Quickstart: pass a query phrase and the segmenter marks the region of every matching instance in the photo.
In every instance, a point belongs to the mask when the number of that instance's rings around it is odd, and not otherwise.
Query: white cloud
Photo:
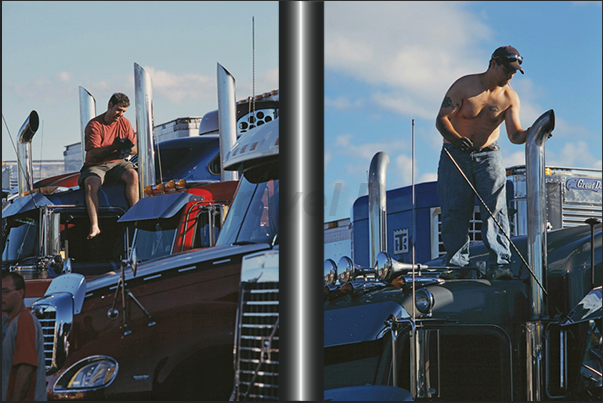
[[[66,81],[65,82],[69,81],[71,77],[69,72],[62,72],[58,74],[58,78],[62,81]]]
[[[521,165],[525,165],[525,149],[524,151],[523,147],[521,151],[517,151],[508,156],[506,154],[504,157],[504,161],[505,167],[509,167]]]
[[[354,110],[362,108],[365,106],[366,102],[362,99],[351,100],[348,96],[342,96],[334,99],[333,98],[325,97],[325,109],[329,107],[335,108],[339,110]]]
[[[144,68],[151,78],[153,89],[153,93],[164,97],[173,102],[179,103],[185,100],[196,100],[206,98],[216,99],[217,89],[215,76],[207,76],[191,73],[177,74],[162,70],[158,70],[152,67],[146,66]]]
[[[396,177],[392,178],[391,185],[388,180],[387,188],[398,187],[408,185],[412,183],[412,159],[408,156],[404,154],[399,154],[395,159],[395,167]],[[415,176],[416,178],[416,171]]]
[[[365,169],[368,169],[368,165],[375,154],[380,151],[384,151],[391,157],[398,151],[403,150],[408,147],[408,142],[403,140],[393,141],[395,142],[373,143],[359,143],[352,134],[345,134],[336,137],[334,145],[331,149],[331,152],[335,154],[346,155],[354,155],[353,164],[360,164],[367,161]]]
[[[482,44],[489,43],[494,34],[486,24],[484,15],[466,12],[464,2],[325,2],[325,68],[337,71],[373,86],[372,101],[383,109],[416,118],[434,119],[445,93],[455,80],[466,74],[484,72],[487,68],[491,49],[484,50]],[[530,123],[542,113],[541,108],[530,101],[537,90],[529,79],[522,77],[517,89],[522,101],[521,118]],[[342,109],[351,106],[339,98],[328,104]],[[379,27],[376,29],[368,29],[364,27]]]
[[[476,54],[475,47],[482,41],[490,39],[491,31],[479,18],[463,10],[463,3],[433,2],[326,2],[325,7],[325,67],[338,70],[373,84],[387,84],[408,89],[424,91],[426,84],[433,87],[449,86],[454,80],[471,68],[486,68],[483,58],[489,56]],[[372,26],[380,29],[369,30],[362,28]],[[411,45],[402,38],[412,38]],[[433,92],[441,94],[442,89]],[[463,60],[462,66],[458,61]]]
[[[418,181],[416,181],[416,183],[420,183],[433,181],[437,181],[437,173],[435,172],[428,172],[430,173],[426,173],[420,176]]]
[[[439,103],[427,101],[423,98],[400,91],[401,92],[389,92],[391,93],[375,92],[372,96],[372,101],[377,105],[387,110],[389,110],[408,116],[415,118],[431,119],[435,120],[436,113],[434,111],[438,111]]]
[[[596,168],[601,169],[601,160],[595,157],[592,152],[593,151],[585,141],[572,141],[564,144],[558,153],[552,152],[547,152],[546,159],[546,165],[552,166],[569,167],[592,168]],[[599,150],[595,150],[597,153]]]

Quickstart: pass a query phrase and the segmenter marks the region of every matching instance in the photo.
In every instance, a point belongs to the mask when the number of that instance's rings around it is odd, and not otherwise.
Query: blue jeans
[[[443,265],[460,266],[465,266],[469,264],[469,227],[475,203],[474,193],[444,150],[442,148],[438,168],[438,196],[441,208],[441,230],[443,243],[447,252],[443,261]],[[509,224],[507,211],[506,190],[506,175],[500,151],[495,141],[496,150],[465,153],[446,143],[442,146],[447,149],[460,167],[503,229],[505,233],[509,234]],[[482,221],[481,237],[489,251],[488,266],[505,265],[510,263],[511,253],[508,240],[479,201]]]

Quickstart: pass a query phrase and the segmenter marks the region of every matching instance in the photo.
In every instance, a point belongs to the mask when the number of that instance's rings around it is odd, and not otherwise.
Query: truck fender
[[[61,275],[52,280],[52,281],[45,293],[44,298],[54,294],[63,293],[71,294],[73,299],[73,314],[76,315],[80,313],[83,305],[86,291],[86,280],[83,275],[75,273],[70,273]]]

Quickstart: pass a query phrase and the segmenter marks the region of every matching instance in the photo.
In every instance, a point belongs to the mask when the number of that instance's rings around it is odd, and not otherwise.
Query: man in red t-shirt
[[[23,277],[15,272],[3,271],[2,280],[2,310],[3,314],[2,367],[2,401],[35,400],[46,400],[46,388],[44,344],[42,328],[39,322],[26,307],[24,302],[25,284]]]
[[[103,183],[115,183],[121,181],[126,183],[126,197],[130,206],[134,205],[139,199],[138,186],[138,173],[133,163],[125,159],[128,155],[137,153],[136,139],[134,131],[130,122],[124,115],[130,104],[128,97],[121,93],[114,93],[108,103],[108,111],[90,120],[85,129],[85,147],[86,155],[78,183],[80,187],[85,189],[85,201],[91,224],[90,232],[87,238],[91,239],[100,233],[98,221],[98,191]]]

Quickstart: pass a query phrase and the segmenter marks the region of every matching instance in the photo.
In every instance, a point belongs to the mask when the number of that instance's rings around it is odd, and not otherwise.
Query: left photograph
[[[2,245],[2,319],[3,325],[2,400],[35,400],[277,400],[279,395],[279,42],[279,2],[9,2],[2,2]]]

